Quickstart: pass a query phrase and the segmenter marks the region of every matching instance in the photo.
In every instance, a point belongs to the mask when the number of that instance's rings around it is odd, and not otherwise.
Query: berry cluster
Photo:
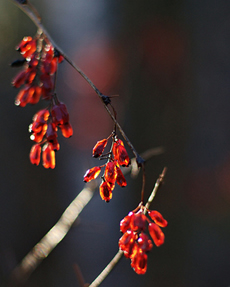
[[[115,182],[122,187],[126,187],[127,183],[123,174],[121,170],[120,166],[129,166],[130,160],[127,152],[125,148],[122,140],[118,139],[116,135],[112,134],[106,139],[104,139],[97,142],[93,149],[92,156],[96,158],[103,159],[107,159],[107,163],[101,166],[96,166],[86,171],[84,177],[84,181],[87,182],[97,178],[100,173],[102,168],[105,167],[104,174],[102,177],[102,182],[99,188],[101,198],[107,202],[111,200],[112,196],[112,192],[115,187]],[[105,148],[107,144],[110,137],[114,138],[113,139],[112,144],[110,152],[103,154]]]
[[[137,274],[145,274],[147,267],[147,253],[151,250],[153,246],[152,242],[149,238],[149,236],[145,233],[147,224],[149,233],[156,246],[163,245],[165,236],[160,227],[166,227],[168,223],[167,222],[158,211],[152,210],[148,210],[149,217],[146,216],[144,212],[145,208],[141,205],[137,210],[129,213],[120,223],[120,231],[125,234],[119,239],[119,248],[123,251],[125,256],[131,259],[131,266]]]
[[[16,106],[24,107],[28,104],[37,104],[41,98],[49,102],[48,107],[39,111],[34,115],[32,124],[29,127],[29,131],[32,132],[30,139],[34,141],[36,144],[32,146],[30,153],[30,160],[32,164],[39,165],[42,150],[43,167],[48,168],[55,168],[55,151],[59,150],[60,146],[57,140],[57,132],[59,128],[63,136],[67,138],[73,135],[73,131],[69,121],[69,115],[65,104],[59,101],[55,92],[56,73],[57,73],[58,64],[62,62],[64,58],[51,44],[42,34],[37,33],[37,35],[33,38],[29,36],[24,38],[16,48],[19,51],[23,58],[15,61],[10,65],[13,67],[23,67],[23,70],[16,75],[12,82],[13,86],[21,89],[16,97],[15,102]]]

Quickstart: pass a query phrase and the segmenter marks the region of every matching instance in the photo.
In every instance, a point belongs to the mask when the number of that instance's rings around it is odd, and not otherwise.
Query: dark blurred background
[[[146,185],[146,200],[164,166],[169,168],[164,182],[151,207],[160,211],[169,222],[169,226],[165,229],[166,240],[164,245],[151,251],[148,258],[148,269],[145,276],[136,275],[130,266],[130,260],[123,258],[101,286],[208,287],[230,286],[230,252],[230,112],[230,36],[230,1],[166,0],[137,1],[119,0],[65,0],[33,1],[43,19],[44,24],[54,39],[86,73],[105,95],[120,95],[112,100],[117,110],[119,120],[133,144],[140,153],[152,147],[164,147],[165,153],[149,160],[146,165],[147,180]],[[22,259],[57,221],[65,209],[84,186],[82,179],[86,169],[98,164],[97,160],[91,158],[91,149],[97,141],[110,135],[113,125],[97,96],[77,73],[66,63],[61,64],[58,74],[58,97],[67,104],[74,133],[72,139],[64,139],[60,136],[61,149],[57,154],[57,167],[53,170],[46,170],[41,166],[32,166],[29,161],[29,153],[32,143],[29,139],[28,126],[37,110],[46,104],[42,102],[35,106],[17,107],[13,103],[18,91],[10,86],[11,80],[18,71],[8,65],[19,56],[14,48],[24,36],[35,35],[36,29],[29,19],[10,1],[0,1],[0,102],[1,117],[0,128],[1,133],[0,148],[0,282],[4,282]],[[108,205],[100,199],[98,192],[80,215],[80,219],[64,239],[33,273],[24,286],[71,287],[79,285],[73,266],[78,263],[86,282],[92,282],[118,250],[119,222],[128,212],[136,207],[140,201],[141,175],[135,181],[126,176],[129,185],[124,189],[116,187],[113,198]]]

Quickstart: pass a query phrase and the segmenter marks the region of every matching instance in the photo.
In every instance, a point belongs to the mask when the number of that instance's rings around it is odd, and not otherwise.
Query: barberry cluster
[[[71,125],[69,122],[69,115],[65,104],[59,101],[55,92],[56,73],[57,73],[58,64],[62,62],[64,58],[41,33],[37,33],[35,37],[33,38],[29,36],[24,38],[16,48],[17,52],[18,50],[24,59],[14,61],[11,65],[13,67],[23,67],[23,70],[16,75],[12,82],[13,86],[21,89],[16,97],[15,102],[16,106],[24,107],[28,104],[37,104],[41,98],[49,102],[48,107],[39,111],[34,115],[32,124],[29,127],[29,131],[32,132],[30,139],[34,141],[36,144],[32,146],[30,153],[30,160],[32,164],[39,165],[42,151],[43,151],[42,158],[44,168],[55,168],[55,151],[59,150],[60,146],[57,139],[57,135],[58,127],[61,131],[63,136],[67,138],[73,135],[73,131]]]
[[[94,167],[86,171],[84,177],[84,181],[87,182],[97,178],[100,173],[102,168],[105,167],[104,174],[102,177],[102,182],[99,188],[101,198],[107,202],[111,200],[112,196],[112,192],[115,187],[115,182],[122,187],[125,187],[127,184],[126,180],[121,170],[120,166],[129,166],[130,160],[127,152],[125,148],[122,140],[118,139],[114,132],[106,139],[104,139],[97,142],[93,149],[92,156],[96,158],[103,159],[107,159],[107,163],[103,165]],[[103,154],[105,148],[107,144],[110,137],[112,137],[112,145],[109,153]]]
[[[148,210],[149,218],[145,214],[145,208],[141,205],[136,210],[129,213],[120,223],[120,231],[125,234],[119,239],[119,248],[123,251],[125,256],[131,259],[131,266],[137,274],[145,274],[147,267],[147,253],[151,250],[153,246],[152,242],[149,237],[146,233],[145,234],[148,225],[148,231],[150,235],[156,246],[161,246],[164,242],[165,237],[160,227],[166,227],[168,223],[158,211],[152,210]]]

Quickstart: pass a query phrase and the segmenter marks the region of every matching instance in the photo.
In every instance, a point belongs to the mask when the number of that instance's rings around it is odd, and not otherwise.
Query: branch
[[[29,277],[32,273],[38,266],[51,252],[62,240],[66,235],[70,229],[72,225],[76,220],[81,212],[88,203],[92,198],[95,190],[95,185],[89,185],[85,187],[71,203],[64,212],[58,221],[50,230],[34,247],[24,258],[21,262],[13,271],[10,278],[10,286],[14,286],[19,283],[21,284],[26,282]]]
[[[77,196],[70,204],[66,209],[58,221],[49,231],[34,247],[23,259],[19,265],[14,269],[10,277],[9,286],[14,286],[18,283],[25,283],[29,277],[33,272],[42,262],[53,250],[62,240],[67,234],[71,227],[78,217],[81,212],[93,197],[95,189],[98,188],[99,185],[96,181],[95,184],[88,184]],[[146,160],[150,159],[153,156],[161,154],[164,150],[161,148],[152,148],[143,153],[143,157],[144,155]],[[133,158],[131,161],[131,166],[125,169],[123,173],[126,174],[130,171],[132,175],[132,169],[137,173],[137,165]]]
[[[22,10],[32,21],[43,34],[50,42],[55,49],[59,51],[59,52],[72,67],[84,78],[100,98],[106,110],[113,121],[117,127],[123,137],[131,149],[136,159],[138,166],[141,167],[143,166],[145,161],[144,160],[138,153],[130,141],[122,128],[115,118],[112,113],[108,107],[109,103],[112,107],[110,97],[102,94],[99,90],[87,76],[67,55],[54,41],[45,28],[41,22],[41,18],[38,14],[37,10],[28,2],[30,1],[11,0],[14,4]]]

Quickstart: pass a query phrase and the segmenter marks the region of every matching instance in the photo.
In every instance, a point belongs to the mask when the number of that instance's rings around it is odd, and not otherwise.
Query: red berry
[[[105,181],[103,182],[102,182],[99,188],[101,198],[107,202],[109,202],[111,200],[112,196],[112,189],[110,185]]]
[[[30,153],[30,160],[32,164],[39,165],[40,161],[41,151],[41,146],[38,144],[36,144],[32,146]]]
[[[164,234],[159,226],[154,223],[149,223],[148,227],[149,229],[150,236],[151,236],[156,246],[159,246],[163,244],[164,242],[165,237]]]
[[[138,248],[137,244],[134,249],[133,253],[131,257],[131,266],[137,274],[145,274],[147,269],[147,255],[143,252],[141,248]]]
[[[62,125],[60,125],[60,127],[62,134],[65,138],[68,138],[72,136],[73,134],[73,130],[71,125],[68,121],[68,123],[66,123]]]
[[[31,56],[36,50],[37,49],[36,40],[33,40],[32,37],[28,36],[29,37],[24,37],[22,41],[20,43],[16,48],[19,52],[20,50],[21,55],[25,58],[27,58]]]
[[[122,187],[128,186],[127,185],[127,183],[125,178],[121,170],[117,165],[116,168],[117,172],[117,176],[116,180],[117,184],[121,186]]]
[[[84,182],[88,182],[92,180],[97,178],[100,173],[101,169],[102,168],[97,166],[95,167],[94,167],[90,169],[87,170],[84,176]]]
[[[37,104],[39,102],[41,95],[42,90],[41,87],[37,86],[34,87],[34,92],[31,97],[29,101],[30,104]]]
[[[147,252],[151,250],[153,246],[152,242],[149,238],[148,235],[142,232],[143,233],[140,233],[138,240],[138,244],[141,249],[145,252]]]
[[[92,156],[96,158],[98,157],[103,153],[104,149],[107,144],[107,139],[103,139],[103,140],[98,141],[94,147],[93,150]]]
[[[17,88],[18,88],[25,83],[27,77],[27,73],[26,70],[24,70],[20,72],[13,78],[12,83],[12,85]]]
[[[124,146],[124,145],[123,141],[119,140],[115,141],[117,142],[114,142],[112,151],[115,159],[117,160],[119,165],[124,166],[129,166],[130,162],[130,160],[127,152]]]
[[[21,90],[20,91],[17,96],[15,100],[15,105],[23,107],[25,107],[27,103],[29,103],[31,98],[33,95],[35,90],[33,86],[28,86],[30,87],[27,87]]]
[[[116,167],[114,163],[115,162],[109,162],[106,164],[104,176],[106,181],[111,184],[114,185],[117,177],[117,172]]]
[[[144,231],[146,227],[147,218],[146,217],[143,213],[139,212],[141,213],[137,213],[132,217],[131,224],[131,229],[135,231]]]
[[[43,160],[43,165],[45,168],[49,168],[54,169],[55,167],[55,153],[52,147],[52,145],[48,144],[46,144],[43,148],[42,158]]]
[[[154,221],[158,226],[162,227],[166,227],[168,224],[168,223],[158,211],[154,210],[150,211],[148,213],[152,220],[154,220]]]
[[[51,113],[53,118],[53,122],[57,125],[61,125],[65,124],[69,122],[69,115],[67,109],[67,108],[64,103],[59,103],[58,105],[54,105],[51,111]]]
[[[124,233],[129,229],[131,229],[130,225],[132,216],[134,215],[133,212],[131,212],[121,220],[120,225],[120,230],[123,234]]]
[[[137,240],[137,234],[134,232],[130,230],[127,230],[119,240],[119,248],[123,251],[125,256],[129,259],[132,254],[135,243],[136,238]]]
[[[47,127],[46,134],[47,141],[52,143],[53,142],[57,139],[57,131],[56,127],[53,123],[49,122]]]

